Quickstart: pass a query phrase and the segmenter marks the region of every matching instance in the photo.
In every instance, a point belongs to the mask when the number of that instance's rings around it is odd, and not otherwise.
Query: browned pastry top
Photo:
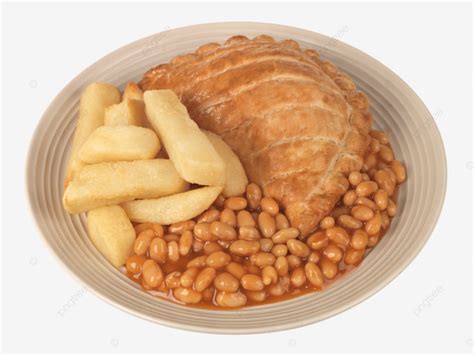
[[[265,194],[274,198],[284,207],[291,224],[307,234],[314,230],[321,218],[328,214],[348,187],[347,174],[361,168],[368,142],[367,133],[371,126],[371,117],[366,96],[357,90],[351,79],[330,62],[321,60],[318,53],[311,49],[302,50],[295,41],[289,40],[278,42],[268,36],[262,35],[251,40],[243,36],[230,37],[223,45],[212,43],[201,46],[195,53],[178,56],[168,64],[162,64],[148,71],[140,83],[143,90],[170,89],[175,91],[200,127],[221,135],[241,159],[250,180],[263,186]]]

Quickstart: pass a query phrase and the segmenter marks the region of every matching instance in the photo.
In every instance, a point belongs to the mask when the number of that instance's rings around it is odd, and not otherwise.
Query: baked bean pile
[[[313,290],[320,290],[337,277],[361,262],[369,249],[375,246],[390,226],[391,218],[395,216],[397,209],[395,198],[397,186],[406,180],[406,169],[400,161],[395,160],[386,134],[380,131],[370,131],[370,147],[361,170],[351,172],[348,177],[350,187],[330,214],[321,221],[318,230],[306,237],[301,236],[298,229],[292,228],[277,202],[271,198],[263,196],[260,187],[252,182],[248,185],[245,196],[226,198],[220,196],[211,207],[197,218],[168,226],[148,223],[135,225],[137,236],[134,246],[134,254],[126,260],[127,274],[145,289],[185,304],[213,307],[232,308],[275,301],[295,296]]]

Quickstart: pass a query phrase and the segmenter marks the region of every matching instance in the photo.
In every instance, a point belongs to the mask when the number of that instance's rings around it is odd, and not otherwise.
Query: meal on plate
[[[87,213],[87,230],[92,242],[108,261],[151,294],[189,305],[220,308],[234,308],[278,301],[325,288],[338,277],[357,266],[386,233],[397,210],[396,199],[398,188],[406,179],[405,167],[394,155],[387,134],[373,129],[368,97],[358,90],[350,77],[330,62],[321,59],[317,51],[302,48],[293,40],[277,41],[268,36],[262,35],[251,39],[241,36],[230,37],[224,44],[210,43],[149,70],[138,84],[129,82],[122,93],[112,85],[98,82],[88,86],[81,95],[79,116],[65,178],[64,207],[68,213]]]

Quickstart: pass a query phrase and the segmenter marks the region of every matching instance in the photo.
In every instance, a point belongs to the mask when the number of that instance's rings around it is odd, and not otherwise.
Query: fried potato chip
[[[226,180],[222,194],[227,197],[242,195],[245,191],[248,184],[248,179],[240,160],[230,147],[223,141],[221,137],[209,131],[202,130],[209,139],[211,143],[223,160],[226,167]]]
[[[216,186],[225,184],[225,164],[206,136],[189,116],[185,106],[181,104],[178,98],[174,92],[170,90],[153,90],[144,92],[145,109],[148,119],[157,133],[169,156],[175,165],[177,170],[184,180],[195,184]]]
[[[133,201],[121,204],[130,219],[134,222],[142,223],[146,222],[164,224],[164,225],[181,222],[195,217],[205,211],[216,199],[222,190],[222,186],[217,186],[213,187],[204,187],[177,194],[172,195],[156,199],[146,199]]]
[[[139,198],[143,199],[156,198],[184,191],[188,188],[188,184],[181,178],[170,160],[160,159],[140,160],[129,162],[111,162],[88,165],[84,167],[79,175],[70,183],[63,196],[63,207],[70,213],[79,213],[103,206],[118,204]]]
[[[79,158],[86,163],[90,164],[115,161],[126,161],[150,159],[155,158],[160,149],[160,143],[156,134],[153,130],[141,127],[133,126],[103,126],[96,129],[83,144],[79,151]]]
[[[104,115],[105,109],[109,106],[120,102],[120,93],[118,89],[112,85],[104,83],[98,82],[86,87],[81,96],[80,101],[79,117],[73,140],[72,151],[69,160],[64,185],[67,186],[72,179],[78,174],[85,164],[79,159],[78,154],[80,148],[94,130],[100,126],[104,125]]]
[[[143,92],[135,82],[128,82],[126,86],[122,97],[122,101],[131,100],[136,100],[143,101]]]
[[[140,100],[128,99],[118,104],[112,105],[105,110],[105,114],[104,123],[106,126],[129,125],[139,126],[146,127],[148,123],[145,112],[144,106],[144,102]]]
[[[87,216],[87,227],[89,237],[94,245],[112,265],[118,268],[124,264],[127,257],[131,254],[136,235],[133,227],[124,210],[119,205],[96,208],[90,211]]]

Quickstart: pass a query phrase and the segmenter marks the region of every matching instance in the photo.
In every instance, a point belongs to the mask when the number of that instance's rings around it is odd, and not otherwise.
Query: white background
[[[166,351],[235,352],[255,351],[290,352],[405,352],[472,352],[474,348],[472,329],[472,183],[474,168],[472,153],[471,5],[435,4],[343,4],[339,3],[301,4],[242,3],[238,4],[89,4],[78,5],[44,4],[29,5],[5,4],[2,17],[3,43],[1,140],[2,152],[2,308],[1,312],[3,351],[10,352]],[[86,291],[52,256],[38,234],[29,214],[24,186],[24,166],[29,140],[39,119],[54,96],[80,71],[109,52],[129,42],[165,29],[205,22],[244,20],[287,24],[334,36],[372,55],[393,70],[414,89],[434,115],[444,140],[448,159],[448,192],[441,218],[430,240],[415,261],[397,278],[379,293],[349,311],[317,324],[294,330],[268,334],[243,336],[210,335],[181,331],[150,323],[120,311]]]

